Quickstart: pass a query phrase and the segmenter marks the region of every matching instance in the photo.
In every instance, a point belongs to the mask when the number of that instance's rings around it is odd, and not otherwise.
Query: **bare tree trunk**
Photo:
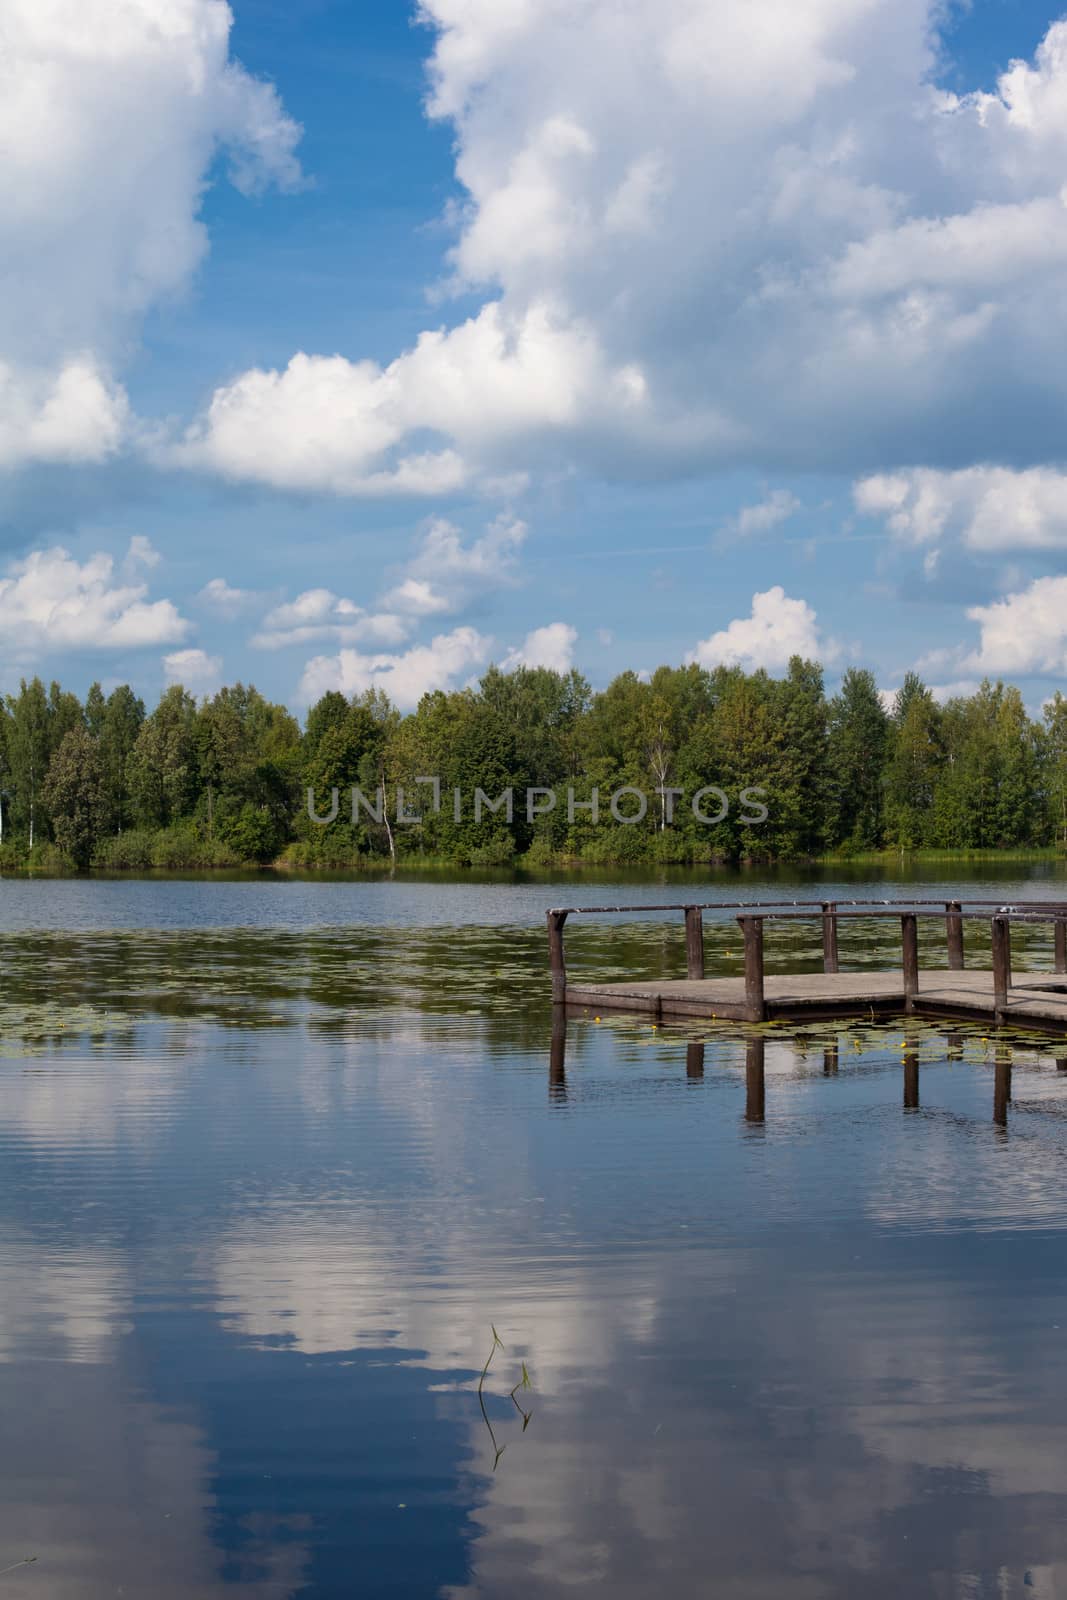
[[[388,807],[385,783],[383,778],[381,785],[382,815],[387,835],[390,855],[393,866],[396,866],[396,854],[394,837],[388,815]]]

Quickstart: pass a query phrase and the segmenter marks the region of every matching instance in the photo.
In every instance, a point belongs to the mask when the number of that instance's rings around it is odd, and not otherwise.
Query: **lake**
[[[0,1596],[69,1600],[107,1597],[551,1597],[574,1594],[801,1600],[1067,1597],[1067,1046],[954,1025],[662,1028],[634,1018],[577,1018],[553,1042],[543,923],[547,906],[684,899],[907,895],[1025,898],[1066,892],[1049,863],[916,875],[814,872],[367,879],[4,880],[0,888],[0,1377],[6,1446],[0,1458]],[[570,923],[567,952],[576,971],[684,973],[682,919],[649,916]],[[857,923],[842,931],[842,963],[891,964],[900,954],[887,925]],[[708,973],[738,970],[736,924],[708,924]],[[768,943],[768,963],[818,963],[817,928]],[[1049,964],[1040,933],[1026,931],[1034,963]]]

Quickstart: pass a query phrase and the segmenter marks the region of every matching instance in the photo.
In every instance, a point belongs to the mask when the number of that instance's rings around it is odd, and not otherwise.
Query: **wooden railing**
[[[969,920],[989,921],[991,929],[994,1008],[999,1018],[1005,1008],[1012,985],[1011,926],[1050,923],[1054,929],[1054,972],[1067,975],[1067,902],[1041,901],[1006,903],[981,900],[913,900],[778,901],[554,908],[547,913],[553,1003],[564,1004],[568,987],[563,931],[568,917],[683,912],[685,923],[688,979],[699,980],[705,977],[704,912],[736,912],[744,943],[745,1009],[751,1021],[765,1018],[764,923],[821,919],[824,973],[839,973],[839,922],[850,919],[900,918],[903,984],[906,1008],[911,1009],[919,989],[918,919],[944,920],[949,971],[965,969],[964,923]]]

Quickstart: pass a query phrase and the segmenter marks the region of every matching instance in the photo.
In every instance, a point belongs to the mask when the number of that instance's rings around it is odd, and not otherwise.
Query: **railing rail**
[[[900,918],[905,1006],[910,1012],[919,990],[919,919],[944,920],[949,970],[965,969],[964,924],[969,921],[989,921],[991,930],[994,1008],[998,1021],[1006,1008],[1012,984],[1011,926],[1051,924],[1054,931],[1054,972],[1067,975],[1067,900],[1003,901],[976,899],[898,899],[795,900],[715,902],[555,908],[547,912],[553,1002],[561,1004],[566,1001],[567,985],[564,928],[570,916],[642,914],[670,911],[684,913],[688,979],[699,980],[705,977],[704,912],[736,912],[744,940],[745,1008],[751,1020],[765,1019],[764,924],[770,922],[821,921],[824,973],[834,974],[840,971],[838,928],[841,921]]]

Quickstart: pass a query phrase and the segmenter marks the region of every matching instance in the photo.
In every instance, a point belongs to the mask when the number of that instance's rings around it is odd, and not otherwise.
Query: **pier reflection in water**
[[[580,1587],[624,1600],[725,1594],[773,1600],[899,1600],[900,1596],[1050,1600],[1067,1592],[1067,1282],[1067,1083],[1063,1045],[905,1019],[895,1025],[674,1029],[625,1018],[552,1018],[542,992],[540,931],[508,966],[497,930],[357,929],[282,938],[275,930],[7,939],[0,1027],[0,1390],[8,1447],[0,1456],[0,1568],[37,1556],[1,1579],[12,1600],[103,1600],[121,1591],[179,1600],[247,1596],[545,1600]]]
[[[967,1038],[958,1031],[949,1031],[942,1038],[931,1032],[924,1045],[914,1038],[900,1040],[904,1110],[920,1111],[920,1060],[923,1047],[929,1052],[935,1048],[946,1064],[967,1059]],[[766,1033],[745,1029],[744,1034],[745,1122],[759,1124],[766,1120]],[[992,1045],[993,1083],[993,1121],[1006,1128],[1011,1097],[1013,1047],[1010,1041],[998,1037]],[[552,1098],[566,1099],[566,1061],[568,1030],[568,1009],[557,1005],[552,1011],[549,1081]],[[713,1039],[688,1038],[683,1046],[686,1079],[695,1083],[704,1079],[707,1047],[722,1046],[730,1036],[728,1028],[720,1028]],[[836,1037],[822,1045],[822,1077],[836,1078],[841,1070],[841,1040]],[[798,1064],[807,1060],[811,1042],[801,1034],[795,1039]],[[882,1029],[883,1040],[890,1040],[900,1026],[914,1028],[914,1018]],[[1056,1073],[1067,1073],[1067,1056],[1058,1053],[1053,1059]],[[990,1038],[975,1031],[973,1037],[985,1047]],[[1029,1040],[1032,1051],[1039,1049],[1036,1035]],[[662,1033],[664,1045],[671,1039],[670,1029]],[[1054,1042],[1045,1041],[1045,1049],[1056,1049]],[[780,1028],[775,1035],[777,1043],[784,1037]]]

